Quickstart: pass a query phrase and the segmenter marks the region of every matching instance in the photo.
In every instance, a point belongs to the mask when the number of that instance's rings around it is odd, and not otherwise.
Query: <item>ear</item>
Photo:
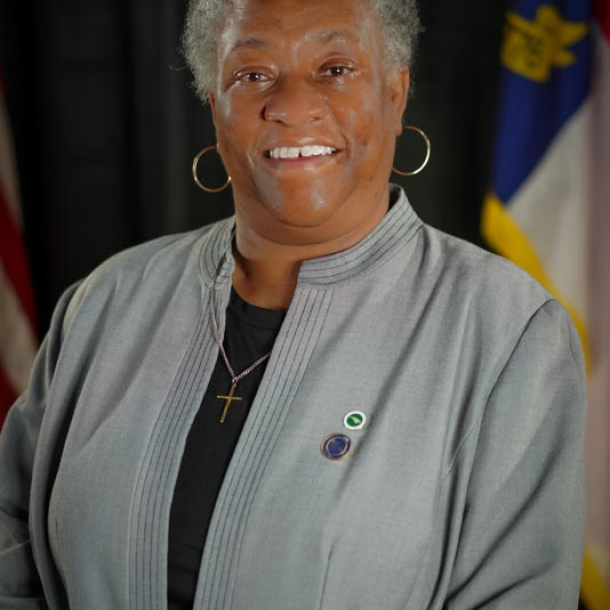
[[[217,101],[216,96],[212,92],[208,92],[208,97],[215,133],[216,131],[217,119],[216,121],[217,114],[216,116],[217,109],[216,105]],[[217,137],[216,143],[217,151],[220,156],[222,151],[220,150],[221,144],[219,143]]]
[[[390,76],[389,80],[390,98],[394,111],[394,124],[395,130],[397,137],[401,133],[403,128],[402,123],[402,118],[406,108],[410,81],[410,72],[408,66],[395,71]]]
[[[215,95],[211,92],[208,92],[208,97],[209,103],[211,110],[214,126],[216,126],[216,99]]]

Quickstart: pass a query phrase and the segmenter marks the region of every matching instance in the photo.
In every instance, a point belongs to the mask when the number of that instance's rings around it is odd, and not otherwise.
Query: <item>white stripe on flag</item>
[[[0,365],[17,393],[21,393],[26,388],[29,378],[31,369],[36,353],[36,341],[29,322],[22,309],[12,286],[9,282],[0,260]]]
[[[21,212],[19,202],[19,193],[17,183],[17,173],[15,165],[12,142],[9,137],[10,132],[7,113],[2,90],[0,89],[0,185],[5,194],[5,198],[8,203],[8,209],[17,227],[21,229],[23,225]]]
[[[515,195],[508,209],[511,216],[518,224],[534,246],[548,276],[558,292],[575,310],[582,319],[586,319],[588,308],[587,237],[589,229],[588,206],[591,184],[592,152],[591,148],[592,106],[590,99],[586,101],[558,134],[541,162]]]

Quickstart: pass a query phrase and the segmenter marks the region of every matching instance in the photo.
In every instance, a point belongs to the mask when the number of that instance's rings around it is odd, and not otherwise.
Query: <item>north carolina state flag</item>
[[[586,442],[586,467],[588,498],[586,549],[582,574],[581,607],[587,610],[610,610],[610,0],[512,0],[507,17],[502,48],[500,99],[492,178],[483,211],[482,232],[491,247],[524,268],[567,307],[579,332],[588,362],[588,404]]]

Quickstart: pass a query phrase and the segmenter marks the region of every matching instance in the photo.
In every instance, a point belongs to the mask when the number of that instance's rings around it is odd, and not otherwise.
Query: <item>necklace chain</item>
[[[214,297],[212,305],[212,322],[215,339],[217,343],[224,362],[231,376],[231,381],[236,384],[238,381],[245,377],[271,356],[271,351],[268,352],[261,357],[239,374],[236,374],[230,363],[222,342],[216,318],[215,305],[216,307],[216,300]]]
[[[238,382],[249,374],[264,362],[270,358],[271,354],[271,350],[262,356],[240,373],[236,374],[230,363],[222,342],[216,316],[216,284],[220,271],[221,259],[212,287],[211,312],[213,332],[225,365],[231,376],[231,388],[228,396],[217,396],[218,399],[226,400],[219,422],[222,424],[225,420],[231,405],[233,401],[240,401],[243,399],[234,395],[235,389]]]

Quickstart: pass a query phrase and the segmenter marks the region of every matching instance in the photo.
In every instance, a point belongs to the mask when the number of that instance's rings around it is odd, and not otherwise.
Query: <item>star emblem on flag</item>
[[[586,22],[571,22],[564,19],[556,7],[548,5],[539,6],[535,20],[530,21],[517,13],[510,11],[507,15],[506,34],[501,56],[503,65],[508,69],[530,80],[541,83],[548,81],[554,68],[565,68],[576,62],[576,56],[569,48],[584,38],[589,30]]]

